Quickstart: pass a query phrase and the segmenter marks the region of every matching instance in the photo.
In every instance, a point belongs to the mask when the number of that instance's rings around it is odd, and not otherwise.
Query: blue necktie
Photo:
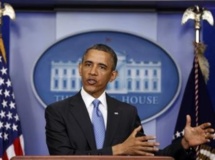
[[[97,99],[96,99],[92,102],[94,106],[92,117],[92,121],[94,130],[94,132],[96,143],[97,149],[101,149],[103,146],[105,134],[105,128],[103,116],[100,110],[99,111],[99,107],[100,101]]]

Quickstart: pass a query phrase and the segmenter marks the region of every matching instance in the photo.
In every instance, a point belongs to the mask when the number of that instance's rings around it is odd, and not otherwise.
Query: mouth
[[[93,85],[97,83],[97,80],[93,79],[89,79],[87,80],[88,84]]]

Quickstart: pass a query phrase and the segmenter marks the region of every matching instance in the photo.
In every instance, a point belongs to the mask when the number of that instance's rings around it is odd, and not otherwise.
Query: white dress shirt
[[[90,118],[92,123],[92,117],[93,107],[94,107],[92,103],[95,99],[95,98],[90,95],[85,91],[83,87],[82,87],[81,91],[81,95],[83,100],[85,104]],[[107,125],[107,104],[105,92],[103,92],[101,96],[98,98],[96,98],[100,101],[99,108],[103,116],[104,119],[105,129]]]

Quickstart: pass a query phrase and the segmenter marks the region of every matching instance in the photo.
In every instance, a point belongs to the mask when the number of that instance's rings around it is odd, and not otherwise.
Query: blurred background
[[[49,47],[62,40],[71,36],[82,33],[96,31],[109,31],[124,32],[146,38],[154,42],[165,50],[172,58],[178,66],[180,73],[180,89],[178,94],[167,110],[155,118],[146,123],[143,123],[143,127],[146,133],[156,135],[157,139],[160,143],[160,149],[171,143],[183,95],[192,66],[194,53],[193,42],[195,39],[194,23],[192,21],[183,25],[181,24],[182,16],[186,9],[196,5],[207,8],[214,14],[215,1],[185,1],[178,1],[174,0],[170,1],[128,0],[44,0],[40,1],[26,0],[2,0],[0,4],[8,3],[14,8],[16,16],[16,20],[7,20],[3,25],[3,37],[8,59],[8,65],[16,99],[17,111],[19,115],[25,144],[25,153],[28,155],[48,155],[48,152],[45,139],[45,130],[44,107],[34,88],[33,73],[35,65]],[[215,69],[214,62],[215,48],[213,47],[214,27],[205,22],[204,23],[201,34],[201,41],[205,42],[207,46],[206,53],[210,66],[210,78],[207,86],[210,97],[215,96],[214,77]],[[215,105],[214,100],[211,97],[214,107]]]

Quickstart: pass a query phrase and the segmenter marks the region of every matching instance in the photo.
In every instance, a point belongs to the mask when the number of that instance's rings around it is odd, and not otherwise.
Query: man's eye
[[[91,66],[91,64],[90,63],[86,63],[85,66]]]
[[[100,69],[105,70],[107,68],[104,66],[100,66]]]

